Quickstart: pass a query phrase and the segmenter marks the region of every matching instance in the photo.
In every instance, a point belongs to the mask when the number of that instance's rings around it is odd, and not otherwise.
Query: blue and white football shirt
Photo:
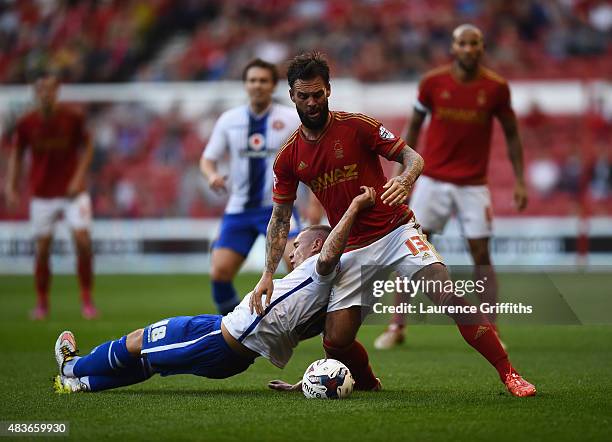
[[[230,157],[230,177],[231,185],[230,196],[225,213],[232,214],[240,213],[248,209],[272,206],[272,165],[279,149],[300,124],[299,118],[294,108],[274,103],[267,112],[261,115],[254,115],[247,104],[228,110],[219,117],[203,154],[204,158],[215,161],[220,161],[228,150]]]
[[[283,368],[287,363],[300,340],[302,331],[309,328],[310,323],[326,310],[333,282],[337,274],[338,268],[328,275],[319,275],[316,269],[318,254],[309,258],[282,279],[275,279],[272,300],[262,316],[250,312],[249,304],[252,292],[248,294],[236,308],[222,319],[224,325],[231,335],[245,346],[268,359],[279,368]]]

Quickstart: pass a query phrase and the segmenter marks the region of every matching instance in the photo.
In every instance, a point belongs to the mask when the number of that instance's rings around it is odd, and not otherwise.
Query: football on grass
[[[302,382],[302,391],[307,398],[326,399],[344,399],[350,396],[353,390],[354,382],[353,378],[348,368],[342,363],[334,359],[322,359],[314,362],[309,366],[304,374]]]

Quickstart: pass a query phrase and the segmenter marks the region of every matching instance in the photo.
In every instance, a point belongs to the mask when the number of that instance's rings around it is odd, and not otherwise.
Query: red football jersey
[[[359,214],[354,223],[348,239],[347,250],[363,247],[382,237],[400,225],[407,223],[412,214],[407,205],[393,207],[383,204],[380,198],[384,190],[383,186],[387,181],[380,162],[379,155],[391,160],[395,159],[397,155],[406,145],[402,139],[395,136],[374,119],[360,114],[340,112],[332,112],[330,116],[331,120],[326,129],[316,141],[305,140],[299,128],[278,152],[273,168],[274,172],[273,201],[281,204],[292,203],[295,199],[299,181],[305,183],[314,193],[325,208],[330,223],[333,227],[338,223],[354,197],[360,193],[360,186],[373,187],[377,193],[376,203],[373,207]]]
[[[30,183],[32,194],[37,197],[49,198],[66,196],[68,185],[76,170],[78,162],[78,150],[88,142],[88,136],[83,115],[66,106],[57,106],[52,115],[46,118],[37,110],[31,111],[18,120],[15,133],[15,148],[22,150],[30,148],[32,156],[30,175]]]
[[[423,156],[425,163],[423,174],[439,180],[462,185],[485,184],[490,153],[493,118],[514,114],[511,106],[510,91],[507,83],[504,79],[488,69],[481,67],[477,79],[466,83],[460,82],[451,74],[451,65],[428,72],[420,83],[418,101],[415,107],[419,111],[431,113],[431,120],[427,129]]]

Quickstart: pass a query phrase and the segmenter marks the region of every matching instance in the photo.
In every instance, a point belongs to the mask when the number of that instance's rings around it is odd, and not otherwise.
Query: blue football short
[[[254,243],[259,235],[266,235],[267,228],[272,212],[272,206],[254,209],[248,209],[241,213],[233,214],[225,214],[222,219],[220,231],[218,239],[214,243],[213,248],[227,248],[231,249],[245,257],[248,255]],[[301,227],[296,209],[294,207],[293,212],[293,217],[296,222],[295,229],[289,232],[288,238],[292,238],[296,237],[301,229]]]
[[[253,359],[248,359],[235,353],[224,340],[221,331],[221,315],[200,315],[198,316],[181,316],[166,319],[150,325],[144,329],[141,354],[145,357],[153,372],[164,376],[180,374],[189,374],[218,379],[230,377],[244,371],[253,363]]]

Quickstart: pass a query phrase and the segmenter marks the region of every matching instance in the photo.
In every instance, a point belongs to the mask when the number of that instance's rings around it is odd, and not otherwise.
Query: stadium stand
[[[457,22],[472,22],[481,27],[487,37],[488,65],[510,78],[588,78],[606,76],[612,71],[612,47],[610,36],[612,28],[612,6],[607,1],[589,0],[563,1],[524,0],[515,2],[462,0],[440,0],[407,2],[396,0],[341,2],[314,0],[257,0],[225,2],[218,0],[186,1],[155,0],[101,1],[50,1],[22,0],[18,2],[2,2],[0,9],[0,82],[23,84],[40,65],[53,66],[72,82],[99,82],[132,80],[169,81],[239,79],[242,67],[251,57],[258,56],[280,63],[299,51],[315,47],[327,53],[332,61],[335,77],[355,77],[363,81],[381,81],[415,79],[422,72],[446,59],[450,33]]]
[[[346,77],[368,82],[417,80],[422,72],[447,60],[450,31],[460,21],[471,21],[484,29],[487,42],[486,64],[511,79],[606,79],[612,71],[612,6],[606,1],[587,0],[565,1],[524,0],[519,2],[459,0],[439,0],[404,2],[397,0],[338,2],[317,0],[181,1],[160,0],[54,1],[26,0],[0,3],[0,83],[25,84],[42,65],[57,70],[67,82],[87,83],[137,81],[207,81],[239,78],[243,64],[255,55],[280,63],[303,49],[317,48],[329,55],[335,78]],[[138,103],[86,104],[87,115],[97,144],[91,184],[96,218],[129,218],[177,216],[210,217],[221,215],[224,199],[208,190],[196,167],[216,112],[185,118],[178,104],[166,113],[156,113]],[[612,214],[612,160],[610,149],[612,122],[596,102],[585,115],[546,114],[535,106],[521,121],[531,199],[526,215]],[[496,215],[512,216],[512,173],[505,154],[502,132],[496,127],[493,144],[491,185]],[[22,199],[23,205],[17,213],[8,213],[4,204],[0,204],[0,219],[26,219],[26,198]],[[5,157],[11,136],[11,121],[4,121],[0,154]],[[392,131],[402,132],[406,115],[383,121]],[[0,161],[0,182],[4,179],[6,161]]]

